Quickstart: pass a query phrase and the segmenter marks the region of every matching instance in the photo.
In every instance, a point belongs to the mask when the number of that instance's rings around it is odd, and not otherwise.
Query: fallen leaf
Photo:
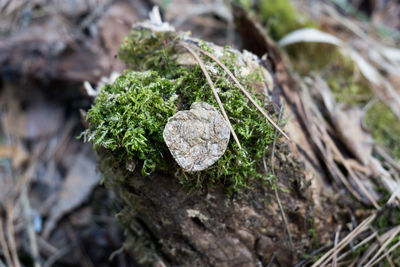
[[[48,219],[43,230],[43,235],[46,239],[55,227],[58,221],[66,214],[70,212],[82,204],[90,195],[92,191],[99,182],[100,180],[100,174],[96,172],[96,163],[89,157],[83,153],[81,153],[76,158],[75,162],[71,167],[67,174],[64,184],[58,194],[57,202],[51,207]]]
[[[344,44],[341,40],[334,36],[330,34],[311,28],[304,28],[292,32],[287,35],[281,39],[278,43],[279,46],[282,47],[292,44],[298,43],[301,42],[310,42],[327,43],[338,46],[343,46]]]
[[[15,145],[4,145],[0,146],[0,159],[3,159],[7,158],[12,160],[12,166],[13,168],[17,168],[21,166],[22,164],[26,163],[29,158],[29,157],[28,153],[23,145],[19,142]]]
[[[13,157],[15,149],[15,147],[10,145],[4,145],[0,146],[0,159],[9,158]]]
[[[8,132],[16,137],[33,139],[48,136],[56,132],[61,126],[63,122],[64,111],[62,107],[43,101],[39,101],[29,106],[24,111],[21,107],[20,103],[12,99],[8,99],[10,100],[7,104],[7,109],[2,119],[2,122],[5,126]]]

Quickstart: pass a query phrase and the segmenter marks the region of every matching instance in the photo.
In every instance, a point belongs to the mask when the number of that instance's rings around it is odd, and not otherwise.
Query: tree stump
[[[116,141],[104,142],[104,138],[108,138],[110,133],[95,133],[103,125],[94,124],[95,116],[89,112],[89,128],[85,136],[94,143],[100,156],[99,168],[103,173],[105,184],[120,196],[121,202],[117,217],[123,226],[127,237],[124,248],[132,253],[140,265],[171,266],[266,266],[293,266],[302,256],[330,240],[329,231],[334,227],[333,208],[328,203],[314,198],[316,189],[311,186],[312,174],[306,170],[296,146],[289,145],[288,141],[278,138],[274,129],[267,147],[262,148],[263,154],[253,166],[257,171],[257,177],[247,177],[241,173],[244,185],[239,190],[227,191],[227,185],[235,185],[236,180],[227,175],[219,179],[212,177],[217,172],[206,172],[206,177],[193,175],[182,170],[167,151],[160,136],[151,137],[157,144],[155,153],[160,153],[167,166],[158,169],[162,164],[155,159],[155,166],[150,173],[144,172],[147,158],[123,152],[124,141],[122,137],[125,133],[118,132]],[[153,60],[161,48],[173,47],[168,50],[168,59],[174,60],[177,65],[191,68],[197,64],[186,50],[178,45],[179,41],[184,41],[189,44],[197,44],[202,48],[213,52],[216,57],[221,57],[223,49],[215,45],[198,40],[183,33],[177,33],[164,25],[156,25],[146,22],[136,26],[131,35],[139,40],[133,46],[128,39],[124,44],[137,52],[131,54],[122,49],[121,56],[134,71],[149,71],[164,63],[165,58]],[[276,119],[283,101],[278,97],[273,102],[271,95],[274,88],[273,75],[260,65],[260,60],[251,53],[234,51],[236,64],[241,66],[240,71],[233,69],[236,75],[246,75],[261,70],[262,80],[254,80],[250,83],[253,96],[258,96],[259,103]],[[184,111],[190,105],[182,100],[184,93],[171,96],[180,98],[177,105]],[[173,76],[174,72],[169,67],[159,71],[161,78]],[[214,79],[218,79],[219,72],[211,65],[205,65]],[[108,94],[108,98],[115,98],[115,105],[120,105],[119,94]],[[133,86],[124,84],[120,79],[121,94]],[[236,151],[231,137],[231,147],[226,151]],[[217,162],[212,169],[225,168]],[[185,82],[176,86],[179,90],[185,87]],[[201,90],[210,89],[205,82]],[[140,47],[144,42],[152,47]],[[167,118],[158,118],[163,122],[165,126]],[[164,101],[176,101],[169,98],[164,97]],[[141,134],[150,134],[145,131]]]

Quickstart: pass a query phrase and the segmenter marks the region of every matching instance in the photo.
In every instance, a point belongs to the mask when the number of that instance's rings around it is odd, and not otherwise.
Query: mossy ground
[[[295,30],[306,27],[316,27],[316,24],[312,21],[298,13],[290,1],[291,0],[262,0],[258,1],[254,0],[236,0],[237,4],[241,6],[249,13],[253,16],[257,17],[264,27],[270,37],[271,36],[274,40],[278,40],[285,36],[288,33]]]
[[[97,149],[106,149],[112,151],[116,160],[127,162],[134,162],[144,176],[156,172],[174,174],[183,183],[195,188],[223,182],[230,191],[246,187],[247,180],[263,176],[257,170],[259,164],[274,136],[275,131],[262,115],[254,108],[219,65],[207,58],[203,58],[226,111],[243,148],[239,149],[236,143],[231,139],[226,151],[218,162],[205,171],[194,173],[183,172],[173,160],[165,144],[162,134],[168,118],[178,111],[188,109],[193,102],[206,102],[219,109],[210,87],[198,65],[179,65],[175,58],[183,51],[176,46],[179,37],[172,33],[153,33],[146,29],[134,30],[122,45],[120,55],[130,68],[121,75],[113,84],[107,85],[101,90],[87,116],[89,127],[85,134],[86,139],[91,141]],[[226,47],[220,59],[239,79],[248,91],[252,91],[252,82],[262,80],[261,75],[256,71],[244,78],[239,75],[242,66],[236,66],[236,52]],[[265,96],[254,95],[260,105],[264,104]],[[200,43],[203,49],[213,50],[204,43]]]
[[[299,73],[304,76],[314,73],[321,76],[329,85],[337,101],[350,105],[358,106],[363,109],[374,97],[374,93],[371,90],[367,81],[363,78],[354,62],[349,58],[341,53],[337,47],[328,44],[310,43],[302,43],[289,46],[286,49],[294,69]],[[294,30],[307,27],[319,27],[315,23],[298,12],[294,7],[289,0],[263,0],[258,2],[259,12],[253,15],[259,18],[270,36],[277,41]],[[388,107],[388,106],[378,100],[367,112],[365,118],[366,125],[377,143],[387,146],[391,151],[394,156],[400,159],[400,137],[399,132],[400,126],[400,122]],[[246,1],[239,1],[246,9],[250,9],[255,6],[255,2],[250,0]]]
[[[358,68],[350,58],[342,54],[337,47],[328,44],[308,43],[299,43],[301,44],[292,45],[285,48],[288,55],[291,61],[293,69],[302,76],[306,76],[312,73],[319,75],[327,82],[337,101],[346,104],[363,108],[376,97],[370,88],[368,81],[362,76]],[[260,5],[259,14],[253,14],[260,19],[267,32],[277,41],[294,30],[307,27],[318,27],[312,22],[308,21],[300,14],[295,10],[289,1],[261,0]],[[370,132],[377,143],[384,145],[389,148],[394,156],[400,159],[400,123],[398,119],[386,104],[378,100],[374,102],[366,112],[365,122]],[[398,207],[386,210],[372,225],[377,230],[380,235],[399,224],[400,214]],[[349,258],[355,259],[364,253],[371,245],[375,241],[371,241],[353,251]],[[396,266],[400,264],[400,251],[394,253],[391,258]],[[314,262],[325,253],[321,253],[313,257],[312,263]],[[400,237],[396,236],[389,247],[398,242]],[[384,194],[389,198],[390,194],[384,189]],[[386,203],[387,199],[382,199],[382,207]],[[383,266],[389,266],[388,262],[382,262]],[[315,231],[311,227],[310,231],[311,235]],[[249,7],[253,5],[247,3],[245,6]]]
[[[259,3],[260,16],[264,23],[266,29],[268,33],[273,39],[278,40],[285,36],[289,32],[302,28],[309,27],[315,27],[316,25],[312,21],[298,13],[294,7],[289,0],[261,0]]]

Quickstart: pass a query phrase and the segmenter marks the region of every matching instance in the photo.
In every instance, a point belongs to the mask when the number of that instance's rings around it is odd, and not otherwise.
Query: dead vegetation
[[[109,262],[110,254],[122,247],[124,237],[114,218],[115,194],[98,186],[101,175],[96,170],[97,159],[90,147],[76,138],[83,129],[79,112],[87,109],[93,100],[82,87],[85,81],[96,87],[99,80],[114,71],[121,72],[125,67],[116,57],[120,43],[133,23],[145,18],[153,5],[160,5],[164,19],[181,30],[191,30],[193,35],[218,44],[245,48],[263,58],[265,66],[274,76],[275,84],[271,94],[284,102],[284,113],[290,118],[284,129],[291,141],[275,140],[264,167],[274,171],[277,177],[290,177],[291,194],[313,200],[316,216],[313,221],[303,222],[310,210],[293,211],[295,206],[303,207],[301,201],[290,199],[291,195],[272,189],[270,202],[281,212],[280,224],[275,226],[286,248],[271,248],[273,237],[259,234],[255,253],[265,265],[286,266],[284,250],[288,247],[293,251],[293,237],[303,230],[311,245],[306,254],[299,256],[295,266],[398,266],[400,262],[400,148],[398,126],[400,119],[400,7],[398,1],[293,1],[296,10],[313,21],[314,29],[303,29],[282,35],[283,39],[273,41],[267,36],[268,19],[258,15],[253,2],[247,10],[233,8],[221,1],[207,1],[201,4],[190,1],[45,1],[0,1],[0,103],[1,129],[0,142],[0,266],[135,266],[137,258],[131,253],[119,253]],[[316,69],[297,61],[292,52],[305,43],[323,43],[330,48],[318,52],[337,50],[350,61],[352,85],[362,83],[368,91],[348,95],[334,88],[345,88],[344,84],[334,85],[327,72],[340,71],[340,67]],[[311,60],[324,54],[309,54],[302,54],[302,58]],[[303,229],[293,227],[298,221],[309,226]],[[293,163],[292,157],[302,162],[304,169]],[[168,185],[168,179],[156,182],[160,187]],[[293,170],[303,173],[300,180],[293,175]],[[266,218],[257,218],[257,222],[263,224]],[[278,166],[291,166],[292,170],[283,169]],[[170,188],[171,192],[178,192],[179,188]],[[259,213],[271,216],[268,210]],[[255,205],[250,197],[246,201]]]

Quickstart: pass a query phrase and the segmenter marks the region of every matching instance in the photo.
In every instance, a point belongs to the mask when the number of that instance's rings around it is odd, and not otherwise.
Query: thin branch
[[[46,261],[43,265],[43,267],[49,267],[53,266],[55,262],[68,253],[71,249],[71,248],[68,244],[67,246],[61,249],[56,253],[51,255]]]
[[[20,267],[21,265],[19,261],[16,243],[14,233],[15,233],[14,228],[14,201],[10,200],[7,204],[6,212],[7,214],[7,218],[6,222],[7,226],[7,231],[9,242],[10,249],[14,267]]]
[[[1,217],[0,218],[0,243],[3,253],[5,259],[7,264],[7,266],[12,266],[11,256],[9,250],[8,245],[7,247],[7,242],[4,235],[5,231],[3,224],[3,221]]]
[[[337,267],[337,254],[336,250],[339,240],[340,233],[341,229],[341,225],[339,225],[335,234],[334,244],[335,254],[332,261],[332,267]]]
[[[198,47],[195,48],[212,59],[225,70],[225,71],[231,78],[243,93],[251,102],[274,127],[284,136],[289,140],[291,140],[290,139],[276,123],[267,115],[264,111],[255,101],[252,97],[245,89],[240,83],[237,79],[232,73],[220,60],[210,53]]]
[[[364,185],[360,180],[351,167],[352,166],[349,166],[348,162],[343,156],[334,142],[330,139],[326,139],[326,142],[329,142],[331,145],[331,147],[335,154],[347,170],[349,174],[353,179],[356,184],[365,195],[368,199],[374,206],[379,211],[380,207],[373,197],[369,192]]]
[[[227,122],[233,136],[240,149],[242,149],[241,145],[231,124],[224,108],[216,90],[212,81],[203,63],[197,54],[190,48],[185,44],[181,42],[179,44],[191,53],[194,58],[195,58],[203,72],[211,88],[216,99],[225,119]]]
[[[290,248],[293,252],[293,244],[292,237],[287,218],[282,205],[277,188],[274,188],[274,193],[277,200],[278,204],[285,227],[286,232],[288,236]],[[275,176],[274,165],[273,161],[275,152],[275,149],[277,137],[277,131],[275,131],[274,136],[273,145],[272,143],[271,160],[271,166],[270,166],[272,174]],[[282,104],[280,109],[278,121],[278,123],[281,119],[282,114],[283,110],[283,104]],[[267,167],[265,157],[263,157],[263,161],[265,172],[267,172]]]
[[[399,246],[400,246],[400,241],[398,242],[392,246],[389,250],[380,257],[373,262],[372,262],[370,266],[373,266],[379,262],[385,257],[388,255],[395,249]]]
[[[357,236],[366,229],[366,228],[376,217],[376,213],[374,213],[367,218],[350,233],[338,243],[338,245],[330,250],[321,257],[318,261],[314,263],[311,267],[324,266],[326,266],[331,259],[344,248]]]
[[[396,228],[395,233],[390,236],[392,237],[389,237],[375,254],[369,261],[366,265],[367,266],[372,266],[372,261],[373,263],[386,248],[396,236],[400,231],[400,226],[399,226],[397,227]],[[389,259],[388,261],[390,262]]]
[[[364,239],[359,243],[352,248],[352,250],[349,250],[340,255],[337,259],[339,261],[346,257],[347,256],[355,250],[365,244],[372,240],[374,238],[378,238],[378,237],[376,233],[377,232],[373,232],[373,233]]]
[[[329,243],[315,250],[309,255],[308,254],[307,258],[302,260],[295,265],[293,266],[296,267],[300,267],[304,266],[315,256],[324,250],[328,248],[334,244],[331,242],[329,242]]]
[[[34,264],[34,267],[41,267],[39,251],[37,243],[37,238],[32,222],[32,211],[27,193],[27,186],[22,189],[21,195],[21,199],[24,211],[24,215],[27,222],[26,226],[28,235],[29,243]]]

